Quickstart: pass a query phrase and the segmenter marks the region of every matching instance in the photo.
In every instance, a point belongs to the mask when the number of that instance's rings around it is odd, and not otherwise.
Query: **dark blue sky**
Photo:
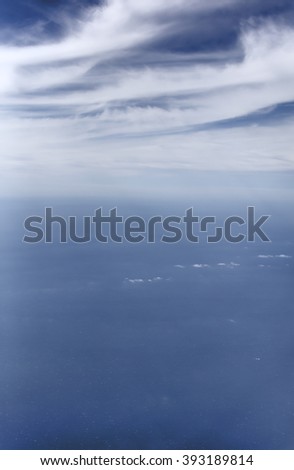
[[[291,0],[250,0],[246,2],[237,2],[228,9],[225,4],[214,16],[208,13],[201,15],[199,23],[199,15],[185,15],[185,9],[176,19],[178,24],[173,34],[161,42],[155,42],[153,47],[168,50],[174,50],[182,52],[193,51],[201,49],[209,50],[229,46],[236,41],[240,22],[253,18],[260,20],[266,18],[279,18],[290,23],[294,21],[294,6]],[[0,25],[17,29],[27,27],[38,21],[44,21],[48,23],[47,33],[53,35],[58,34],[60,26],[59,15],[66,15],[73,18],[77,17],[89,7],[97,6],[107,2],[100,0],[16,0],[12,2],[1,0],[0,5]],[[173,11],[167,6],[166,10],[158,17],[158,21],[175,21]]]

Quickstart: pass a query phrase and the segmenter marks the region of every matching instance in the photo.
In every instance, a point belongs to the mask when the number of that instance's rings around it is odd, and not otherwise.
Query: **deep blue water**
[[[21,241],[23,216],[31,215],[29,206],[18,209],[16,204],[2,231],[0,364],[1,368],[0,405],[0,448],[5,449],[277,449],[294,448],[294,371],[293,261],[294,247],[287,217],[281,220],[277,217],[271,226],[272,243],[196,245],[183,242],[176,245],[153,244],[123,245],[91,243],[86,245],[54,244],[25,245]],[[207,265],[193,268],[192,264]]]

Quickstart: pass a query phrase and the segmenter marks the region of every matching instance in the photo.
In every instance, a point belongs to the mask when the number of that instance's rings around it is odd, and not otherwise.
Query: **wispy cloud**
[[[262,254],[258,255],[258,258],[268,259],[272,258],[289,259],[293,257],[291,255],[281,254],[274,255],[268,254],[264,255],[266,254]]]
[[[203,264],[202,263],[198,264],[193,264],[192,267],[195,268],[200,269],[204,268],[208,268],[211,267],[207,264]]]
[[[0,167],[8,175],[17,169],[20,173],[33,170],[42,178],[42,172],[65,173],[71,182],[78,178],[82,169],[91,178],[94,172],[140,170],[148,168],[243,170],[294,170],[292,118],[264,123],[264,116],[275,115],[276,107],[281,103],[294,101],[293,83],[294,79],[294,27],[284,20],[239,21],[237,37],[227,48],[204,48],[199,37],[190,31],[189,18],[193,17],[194,29],[201,28],[201,18],[217,27],[218,9],[226,10],[228,17],[242,7],[242,2],[173,0],[169,4],[168,15],[163,0],[140,2],[133,0],[112,0],[102,6],[84,10],[81,16],[70,21],[64,16],[60,20],[64,30],[63,36],[38,43],[38,25],[26,31],[26,45],[20,46],[16,35],[14,44],[3,40],[0,49],[1,74],[0,81],[2,145],[4,151]],[[193,50],[180,51],[164,46],[174,34],[183,35],[186,27],[195,43]]]
[[[130,284],[141,284],[156,283],[164,281],[168,281],[171,279],[169,278],[165,278],[158,276],[154,276],[156,277],[146,278],[125,278],[125,283]]]
[[[231,269],[233,269],[240,266],[240,263],[237,263],[232,261],[227,263],[221,262],[217,263],[218,268],[219,267],[223,267]]]

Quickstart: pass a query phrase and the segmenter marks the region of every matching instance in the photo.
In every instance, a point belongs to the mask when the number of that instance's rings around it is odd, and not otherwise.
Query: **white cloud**
[[[156,38],[164,38],[171,27],[171,23],[158,21],[157,14],[166,11],[166,2],[159,0],[144,3],[133,0],[112,0],[103,8],[95,8],[70,25],[66,25],[67,33],[63,39],[51,43],[20,46],[1,44],[0,49],[1,74],[0,79],[2,146],[1,170],[9,181],[12,175],[36,175],[41,188],[52,187],[52,183],[46,181],[48,174],[64,175],[63,186],[75,188],[79,180],[85,191],[90,186],[80,181],[89,181],[103,171],[118,172],[150,169],[243,170],[294,170],[292,121],[276,123],[268,127],[260,126],[229,128],[196,128],[219,120],[234,119],[285,102],[294,101],[294,30],[281,24],[249,25],[240,32],[240,43],[243,48],[243,59],[237,63],[231,62],[209,63],[197,60],[197,53],[189,62],[181,63],[179,56],[170,54],[168,61],[144,64],[144,56],[140,48]],[[205,2],[186,0],[171,0],[168,8],[175,13],[219,8],[219,2]],[[140,56],[139,64],[128,66],[128,58],[136,54]]]
[[[261,254],[257,256],[259,257],[257,258],[265,258],[263,259],[271,258],[275,258],[288,259],[292,258],[292,256],[284,254],[274,255],[265,255]]]
[[[156,283],[162,281],[167,281],[171,279],[165,279],[159,276],[155,276],[157,277],[147,278],[125,278],[125,281],[128,283],[135,284],[152,283]]]
[[[144,279],[139,278],[137,279],[132,279],[126,278],[126,280],[130,283],[134,284],[139,283],[143,283],[145,282]]]
[[[236,263],[231,261],[232,262],[226,263],[222,263],[224,262],[217,263],[217,266],[221,267],[225,267],[231,269],[233,269],[240,266],[240,263]]]
[[[193,264],[192,267],[195,268],[200,268],[198,269],[202,268],[206,268],[211,267],[207,264]]]

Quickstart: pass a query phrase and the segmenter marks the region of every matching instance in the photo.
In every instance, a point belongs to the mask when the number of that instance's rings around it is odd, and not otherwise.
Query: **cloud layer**
[[[2,36],[0,48],[1,73],[0,82],[2,145],[1,169],[8,174],[37,174],[42,179],[44,174],[69,174],[67,185],[74,184],[82,171],[85,181],[98,172],[142,171],[146,169],[245,170],[294,170],[292,103],[294,99],[294,28],[289,11],[287,16],[269,14],[276,3],[250,2],[245,12],[243,2],[229,0],[205,2],[186,0],[171,0],[168,11],[163,0],[140,2],[133,0],[112,0],[107,3],[79,11],[79,16],[70,19],[64,14],[58,19],[63,35],[38,40],[39,22],[15,36],[13,41]],[[203,39],[203,25],[209,26],[210,33]],[[281,106],[287,104],[288,113],[281,115]]]

